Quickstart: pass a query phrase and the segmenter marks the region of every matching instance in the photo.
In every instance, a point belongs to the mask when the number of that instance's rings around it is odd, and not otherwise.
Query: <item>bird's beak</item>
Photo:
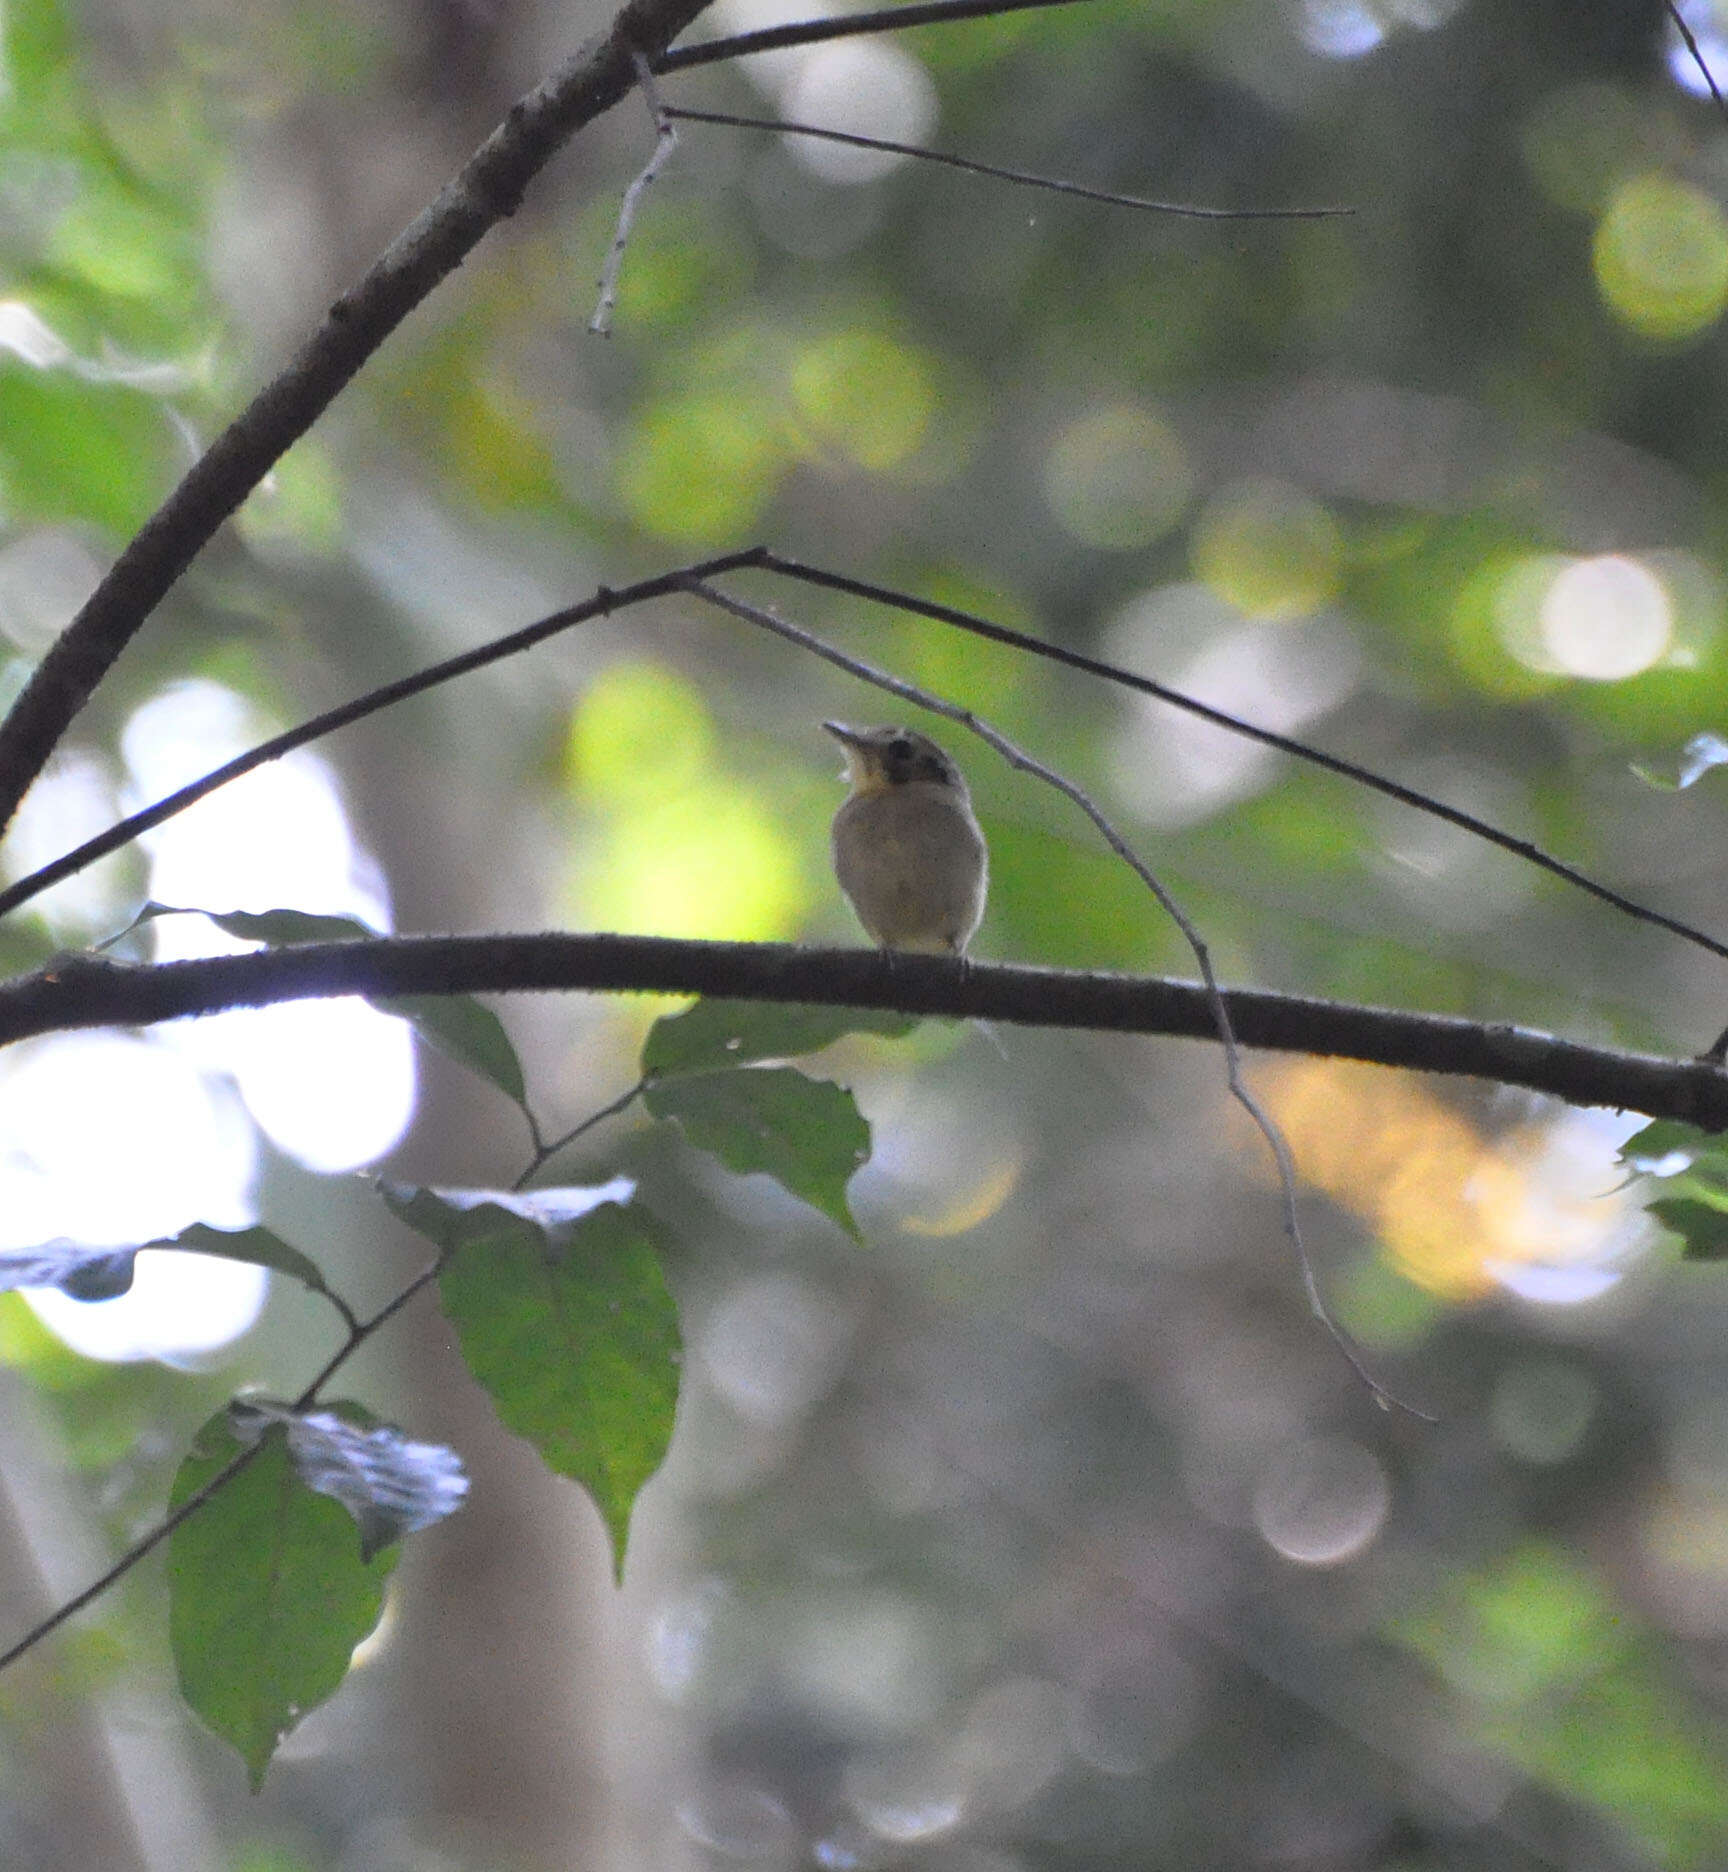
[[[842,776],[855,791],[871,788],[880,763],[874,760],[863,732],[843,723],[826,719],[820,725],[840,742],[846,759]]]

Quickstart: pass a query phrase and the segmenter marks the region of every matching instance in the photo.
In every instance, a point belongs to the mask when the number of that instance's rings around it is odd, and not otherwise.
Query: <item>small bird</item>
[[[855,728],[832,720],[821,725],[842,744],[851,791],[834,816],[831,833],[832,860],[839,884],[868,935],[885,949],[962,956],[984,912],[988,878],[987,843],[972,811],[966,782],[952,759],[928,737],[901,727]]]

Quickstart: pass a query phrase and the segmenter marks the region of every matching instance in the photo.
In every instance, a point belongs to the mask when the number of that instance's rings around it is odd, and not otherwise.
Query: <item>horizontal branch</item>
[[[131,965],[78,955],[0,987],[0,1044],[62,1031],[112,1025],[137,1026],[232,1008],[330,996],[542,991],[669,992],[870,1008],[1043,1027],[1218,1039],[1214,1008],[1200,983],[980,962],[960,968],[951,959],[761,944],[720,943],[633,936],[552,934],[391,938],[370,942],[321,944],[155,965]],[[1704,1060],[1678,1060],[1584,1045],[1524,1027],[1376,1008],[1254,990],[1226,990],[1224,997],[1239,1042],[1251,1048],[1356,1059],[1392,1067],[1466,1076],[1544,1093],[1576,1105],[1615,1107],[1728,1130],[1728,1072]]]

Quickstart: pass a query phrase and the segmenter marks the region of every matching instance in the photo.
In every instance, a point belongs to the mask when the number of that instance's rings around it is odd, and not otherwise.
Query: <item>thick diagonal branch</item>
[[[5,827],[69,724],[126,645],[208,540],[326,408],[411,310],[457,267],[494,224],[514,211],[530,181],[567,140],[637,85],[637,58],[654,59],[706,6],[709,0],[629,0],[608,31],[520,101],[433,202],[389,247],[356,286],[339,298],[296,357],[215,441],[124,551],[37,669],[0,728],[0,830]]]

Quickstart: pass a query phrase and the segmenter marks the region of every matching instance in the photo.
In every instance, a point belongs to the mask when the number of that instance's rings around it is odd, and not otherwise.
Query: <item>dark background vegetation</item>
[[[937,1872],[1150,1868],[1710,1868],[1728,1855],[1728,1288],[1677,1262],[1620,1193],[1612,1117],[1316,1061],[1255,1068],[1298,1153],[1307,1226],[1329,1292],[1382,1375],[1442,1421],[1381,1413],[1307,1314],[1262,1151],[1227,1103],[1215,1047],[934,1025],[833,1056],[876,1127],[875,1160],[853,1186],[864,1246],[765,1186],[720,1178],[645,1119],[596,1133],[569,1178],[632,1175],[671,1229],[689,1356],[674,1454],[639,1506],[625,1589],[613,1591],[597,1516],[497,1426],[428,1306],[357,1360],[351,1391],[464,1454],[477,1481],[465,1513],[411,1544],[377,1652],[292,1739],[260,1799],[175,1701],[155,1569],[0,1683],[0,1860],[21,1868],[909,1868]],[[189,678],[225,685],[268,728],[631,577],[754,539],[1105,654],[1438,793],[1707,928],[1728,929],[1723,793],[1652,786],[1693,734],[1719,727],[1725,682],[1728,131],[1685,69],[1662,7],[1503,0],[1100,0],[872,41],[879,64],[827,74],[881,133],[1110,189],[1217,206],[1351,204],[1349,220],[1219,223],[1152,217],[916,166],[835,182],[774,136],[688,125],[634,232],[610,340],[585,331],[620,195],[652,144],[637,98],[591,129],[402,331],[175,590],[79,722],[15,847],[39,859],[140,784],[120,751],[134,711]],[[12,686],[187,462],[526,87],[606,20],[594,5],[9,0],[0,111],[0,617]],[[343,800],[406,931],[570,926],[748,938],[848,938],[823,841],[838,791],[820,718],[882,719],[881,698],[693,603],[665,603],[582,631],[329,744]],[[790,616],[984,714],[1100,797],[1200,923],[1226,980],[1465,1014],[1686,1055],[1728,1020],[1721,966],[1434,824],[1072,677],[891,614],[756,582]],[[156,1515],[190,1429],[241,1383],[292,1391],[324,1350],[292,1298],[202,1371],[80,1360],[8,1298],[0,1602],[17,1628]],[[983,956],[1142,970],[1189,966],[1149,898],[1055,797],[962,747],[995,865]],[[507,1007],[542,1109],[572,1122],[627,1087],[651,1006],[568,996]],[[393,1171],[446,1183],[507,1183],[526,1159],[517,1116],[432,1059]],[[349,1191],[270,1149],[255,1188],[265,1217],[381,1299],[415,1262]],[[116,929],[155,881],[135,853],[0,936],[17,967]],[[815,58],[666,79],[669,102],[795,116]],[[124,1115],[74,1140],[85,1178],[121,1174]],[[223,755],[186,716],[187,775]],[[766,23],[742,4],[698,31]]]

